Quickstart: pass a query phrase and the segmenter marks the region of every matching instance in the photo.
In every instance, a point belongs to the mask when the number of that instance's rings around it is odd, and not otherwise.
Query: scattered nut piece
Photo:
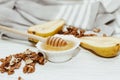
[[[100,28],[95,28],[94,27],[93,32],[98,33],[101,31]]]
[[[44,57],[39,57],[38,59],[38,63],[42,65],[44,65]]]
[[[19,62],[14,65],[14,69],[19,69],[21,65],[21,62]]]
[[[34,62],[32,61],[34,60],[28,59],[24,61],[27,63],[25,64],[29,64]]]
[[[44,53],[38,52],[38,63],[42,65],[43,65],[47,62],[43,54]]]
[[[14,68],[11,67],[7,72],[9,76],[10,75],[14,74]]]
[[[28,49],[23,53],[26,54],[30,54],[32,51]]]
[[[23,67],[23,72],[26,73],[33,73],[35,70],[35,63],[32,63],[30,64],[25,65],[24,69]]]
[[[19,80],[25,80],[19,76],[18,79]]]
[[[103,34],[103,37],[107,37],[107,35],[105,34]]]
[[[84,34],[84,36],[98,36],[95,34]]]
[[[15,57],[14,56],[10,56],[12,57],[10,61],[9,65],[14,65],[16,61],[15,62]]]

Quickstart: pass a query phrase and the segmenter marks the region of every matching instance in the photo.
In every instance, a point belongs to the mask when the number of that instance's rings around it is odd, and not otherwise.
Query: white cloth
[[[94,27],[100,27],[104,28],[104,25],[108,26],[112,26],[116,33],[120,33],[120,27],[119,29],[120,23],[120,13],[119,9],[120,5],[120,0],[84,0],[84,2],[81,2],[81,0],[76,1],[76,3],[72,4],[60,4],[54,1],[52,3],[52,0],[0,0],[0,25],[4,25],[5,26],[10,27],[21,30],[26,31],[29,26],[34,26],[32,25],[40,24],[47,21],[57,19],[63,18],[69,26],[70,25],[74,25],[74,26],[90,30],[91,29]],[[9,32],[3,32],[9,36],[17,38],[20,38],[20,36],[8,33]],[[109,21],[114,21],[112,24],[106,25]],[[111,25],[113,24],[117,25],[115,26]],[[65,2],[64,0],[63,2]]]

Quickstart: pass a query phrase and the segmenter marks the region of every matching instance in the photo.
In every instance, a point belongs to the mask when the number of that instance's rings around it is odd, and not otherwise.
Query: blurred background
[[[2,25],[13,28],[23,31],[25,31],[29,28],[28,27],[41,24],[45,22],[57,19],[63,19],[65,20],[67,25],[72,25],[78,28],[86,29],[87,30],[91,30],[95,27],[101,28],[102,29],[104,33],[108,34],[108,36],[113,36],[113,34],[119,34],[120,32],[120,8],[119,10],[120,4],[120,0],[0,0],[0,25]],[[22,38],[15,35],[4,31],[5,32],[1,31],[0,30],[1,34],[4,34],[10,37],[18,38]]]

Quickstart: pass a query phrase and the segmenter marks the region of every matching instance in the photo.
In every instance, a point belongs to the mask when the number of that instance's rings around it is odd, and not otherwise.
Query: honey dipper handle
[[[4,26],[0,26],[0,30],[8,31],[9,32],[17,34],[23,36],[28,37],[39,40],[39,41],[44,42],[45,42],[46,38],[45,38],[31,34],[22,32],[15,29],[9,28]]]

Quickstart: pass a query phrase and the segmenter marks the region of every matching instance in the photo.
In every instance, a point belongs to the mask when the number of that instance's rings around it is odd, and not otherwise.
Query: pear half
[[[109,58],[114,57],[118,55],[118,53],[120,46],[120,39],[119,38],[109,37],[84,37],[80,38],[81,41],[80,46],[96,54],[96,55],[100,55],[98,56]]]
[[[59,19],[59,20],[50,21],[42,24],[36,25],[33,26],[28,28],[28,33],[36,35],[43,37],[46,37],[51,36],[57,33],[61,30],[62,30],[63,26],[64,26],[65,22],[63,19]],[[28,39],[33,42],[39,42],[37,40],[30,38]]]

